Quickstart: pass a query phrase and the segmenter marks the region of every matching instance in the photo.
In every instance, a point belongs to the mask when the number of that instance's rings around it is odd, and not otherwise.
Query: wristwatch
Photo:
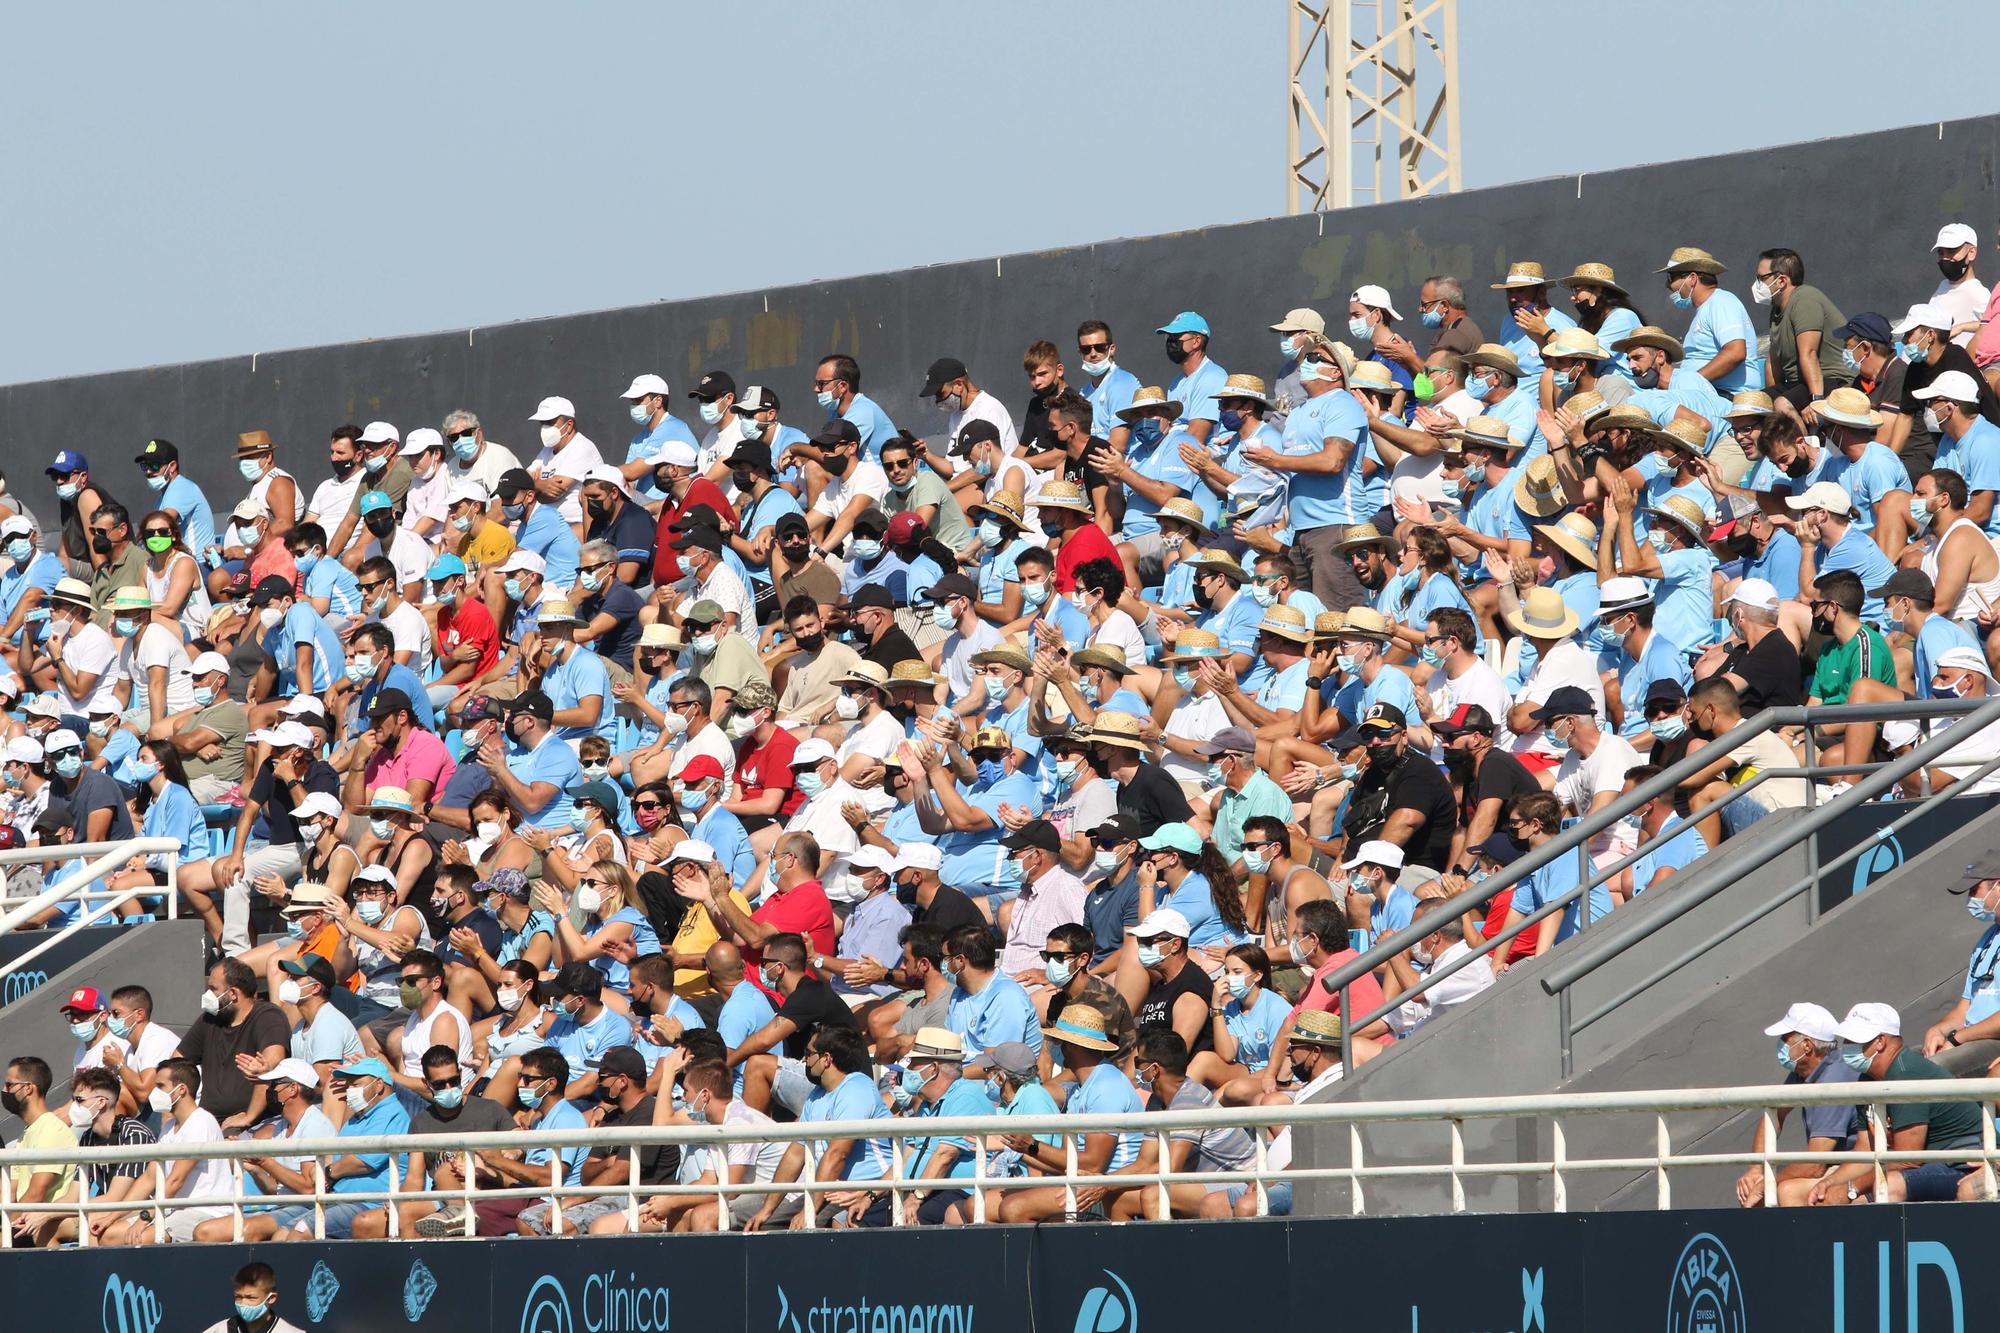
[[[1958,1037],[1959,1029],[1952,1029],[1947,1032],[1945,1039],[1947,1044],[1957,1048],[1960,1044]]]

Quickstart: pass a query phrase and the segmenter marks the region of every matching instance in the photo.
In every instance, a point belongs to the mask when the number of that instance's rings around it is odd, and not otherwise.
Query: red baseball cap
[[[61,1009],[89,1013],[101,1012],[104,1008],[100,992],[96,987],[79,987],[70,993]]]
[[[703,754],[692,757],[676,776],[683,782],[695,782],[711,778],[720,779],[725,775],[718,761],[711,755]]]
[[[906,544],[926,534],[929,529],[922,515],[914,511],[904,511],[891,516],[887,526],[886,535],[889,543],[899,545]]]

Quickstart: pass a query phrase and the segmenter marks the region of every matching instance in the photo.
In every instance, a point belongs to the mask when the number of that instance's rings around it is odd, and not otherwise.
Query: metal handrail
[[[0,849],[0,871],[15,865],[73,861],[90,858],[85,866],[0,915],[0,935],[15,930],[47,909],[69,899],[108,899],[92,915],[93,920],[133,897],[166,896],[169,918],[177,917],[177,856],[182,844],[172,837],[142,835],[116,841]],[[140,887],[116,893],[90,893],[86,887],[133,856],[164,855],[166,884]],[[16,967],[56,941],[52,940],[10,963]],[[58,939],[74,930],[74,924],[59,934]]]
[[[1589,841],[1653,800],[1676,791],[1684,779],[1716,763],[1716,757],[1774,729],[1858,721],[1923,720],[1970,715],[2000,722],[2000,699],[1897,700],[1876,704],[1812,705],[1764,709],[1598,811],[1583,816],[1540,847],[1531,850],[1503,870],[1445,900],[1445,907],[1379,940],[1318,982],[1327,992],[1340,994],[1342,1016],[1352,1013],[1347,992],[1351,985],[1440,928],[1435,918],[1453,919],[1478,909],[1562,855],[1574,854],[1587,859]],[[1911,771],[1926,771],[1928,759],[1956,747],[1947,743],[1932,751],[1928,747],[1951,739],[1948,732],[1872,773],[1867,784],[1875,791],[1884,790]],[[1343,1065],[1352,1069],[1351,1034],[1373,1023],[1436,983],[1430,978],[1419,978],[1419,985],[1368,1015],[1365,1022],[1341,1022]],[[1616,871],[1580,876],[1585,881],[1546,907],[1561,911]],[[1751,784],[1744,784],[1707,809],[1716,809],[1742,796]],[[1514,933],[1545,918],[1549,911],[1538,911],[1532,921],[1519,922]],[[1779,842],[1772,856],[1797,843]],[[1567,1022],[1565,1017],[1565,1067],[1568,1059]],[[1588,929],[1589,912],[1581,912],[1582,924]]]
[[[1576,1172],[1654,1172],[1657,1208],[1672,1207],[1670,1171],[1723,1166],[1761,1167],[1767,1203],[1776,1203],[1776,1170],[1798,1163],[1872,1165],[1878,1190],[1890,1162],[1976,1163],[1990,1192],[2000,1183],[1992,1101],[2000,1096],[2000,1078],[1883,1084],[1834,1083],[1294,1105],[1120,1114],[901,1117],[804,1124],[671,1125],[605,1129],[495,1131],[452,1136],[447,1146],[432,1134],[365,1135],[294,1140],[242,1139],[200,1143],[0,1150],[0,1248],[14,1246],[14,1216],[74,1216],[151,1209],[159,1232],[172,1209],[228,1207],[240,1241],[245,1210],[311,1206],[315,1236],[324,1237],[324,1208],[330,1204],[470,1201],[552,1197],[565,1202],[622,1197],[635,1224],[640,1200],[656,1196],[717,1198],[720,1227],[728,1227],[728,1197],[800,1193],[816,1201],[827,1193],[864,1189],[890,1191],[892,1226],[909,1225],[908,1193],[930,1189],[968,1190],[976,1219],[985,1220],[985,1191],[1061,1187],[1074,1214],[1076,1190],[1097,1187],[1158,1189],[1181,1183],[1240,1183],[1255,1187],[1259,1215],[1266,1213],[1270,1184],[1317,1181],[1345,1182],[1353,1189],[1351,1212],[1365,1213],[1365,1181],[1431,1178],[1450,1183],[1452,1212],[1466,1212],[1465,1178],[1548,1177],[1558,1212],[1566,1209],[1565,1176]],[[24,1202],[14,1198],[9,1168],[270,1158],[313,1158],[313,1193],[248,1195],[224,1194],[166,1198],[160,1172],[151,1195],[115,1201]],[[626,1183],[612,1186],[565,1185],[560,1152],[552,1152],[550,1182],[500,1188],[406,1189],[398,1157],[413,1152],[452,1160],[485,1150],[578,1148],[624,1149],[635,1157]],[[1174,1131],[1237,1128],[1258,1131],[1345,1124],[1355,1153],[1347,1166],[1271,1168],[1267,1135],[1253,1132],[1254,1166],[1240,1170],[1165,1170]],[[641,1183],[637,1151],[649,1147],[713,1148],[744,1142],[797,1144],[804,1149],[804,1169],[797,1180],[694,1185]],[[1981,1145],[1952,1149],[1897,1149],[1886,1144],[1881,1097],[1976,1104],[1981,1119]],[[1873,1135],[1869,1149],[1830,1153],[1777,1150],[1773,1109],[1817,1105],[1865,1106]],[[1759,1111],[1766,1150],[1675,1154],[1668,1114],[1719,1109]],[[1473,1162],[1465,1160],[1463,1128],[1466,1121],[1554,1118],[1556,1147],[1551,1158]],[[1652,1115],[1651,1153],[1585,1158],[1569,1156],[1559,1122],[1565,1116]],[[1360,1156],[1359,1127],[1389,1123],[1430,1123],[1448,1131],[1448,1150],[1438,1162],[1366,1164]],[[988,1175],[988,1138],[999,1134],[1058,1135],[1066,1146],[1066,1171],[1008,1177]],[[814,1180],[819,1141],[890,1139],[893,1173],[876,1181]],[[1077,1170],[1077,1140],[1101,1132],[1154,1138],[1163,1170],[1087,1173]],[[973,1177],[910,1177],[909,1140],[952,1137],[973,1142]],[[389,1157],[386,1188],[334,1193],[325,1178],[324,1160],[349,1155]],[[565,1231],[560,1204],[553,1212],[553,1230]],[[397,1212],[390,1208],[390,1236],[398,1236]],[[88,1226],[79,1225],[79,1244],[90,1245]],[[474,1222],[469,1206],[462,1224],[469,1235]]]

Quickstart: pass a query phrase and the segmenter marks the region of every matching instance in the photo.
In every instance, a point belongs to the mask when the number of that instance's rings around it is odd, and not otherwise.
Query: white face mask
[[[98,1113],[89,1106],[72,1101],[68,1107],[67,1118],[72,1128],[80,1130],[87,1128],[94,1122]]]
[[[516,988],[501,987],[496,990],[495,995],[496,1002],[503,1011],[510,1013],[517,1011],[521,1005],[522,997],[521,992]]]
[[[540,427],[540,441],[545,448],[555,448],[561,440],[561,431],[559,427],[551,422]]]
[[[301,983],[295,979],[288,978],[280,982],[277,997],[280,1004],[297,1005],[301,999]]]
[[[479,840],[488,844],[496,843],[503,837],[505,827],[500,821],[481,821],[477,826],[477,835]]]
[[[359,1114],[367,1109],[368,1103],[367,1089],[357,1085],[348,1087],[344,1094],[346,1105],[351,1113]]]
[[[583,887],[578,889],[575,898],[575,905],[578,910],[586,914],[596,914],[602,906],[602,896],[598,890],[593,887]]]
[[[156,1086],[149,1092],[148,1105],[156,1113],[165,1114],[171,1111],[175,1100],[170,1089]]]

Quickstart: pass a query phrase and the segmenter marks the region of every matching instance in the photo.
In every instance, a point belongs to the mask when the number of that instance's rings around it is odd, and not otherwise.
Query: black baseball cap
[[[554,707],[551,699],[544,691],[534,690],[523,693],[516,698],[508,709],[508,717],[524,714],[536,717],[544,722],[552,722]]]
[[[857,444],[861,441],[858,431],[852,422],[840,417],[834,417],[825,422],[811,438],[810,443],[821,447],[852,444]]]
[[[849,599],[849,609],[877,608],[881,609],[894,610],[897,605],[887,586],[881,583],[866,583],[857,588]]]
[[[495,497],[504,501],[510,496],[534,489],[534,478],[523,468],[511,468],[501,474],[496,483],[494,492]]]
[[[749,467],[770,475],[774,470],[772,456],[769,446],[759,441],[743,441],[738,444],[728,457],[725,465],[730,468]]]
[[[780,540],[792,534],[810,535],[804,516],[796,512],[788,512],[776,520],[774,527],[776,537]]]
[[[1008,850],[1036,848],[1052,853],[1060,852],[1061,838],[1053,824],[1046,820],[1038,819],[1030,822],[1001,840],[1001,846]]]
[[[1884,315],[1874,312],[1863,312],[1850,317],[1847,322],[1834,331],[1833,337],[1836,342],[1843,343],[1850,338],[1861,339],[1886,347],[1892,346],[1893,336],[1889,321]]]
[[[1546,701],[1530,715],[1534,721],[1544,723],[1563,717],[1586,716],[1594,717],[1597,711],[1594,702],[1586,691],[1576,686],[1561,686],[1554,690]]]
[[[957,358],[946,357],[935,360],[930,366],[919,396],[935,399],[942,389],[943,385],[966,376],[967,370],[963,362]]]
[[[629,1045],[618,1045],[608,1049],[599,1057],[585,1061],[586,1068],[593,1069],[601,1076],[619,1075],[642,1083],[649,1077],[644,1058],[637,1049]]]
[[[939,578],[924,591],[924,599],[933,605],[941,604],[954,597],[963,597],[978,600],[978,587],[967,576],[951,573]]]
[[[180,452],[175,444],[163,439],[154,439],[149,441],[141,452],[133,459],[136,463],[146,468],[162,466],[167,463],[180,461]]]
[[[1686,693],[1676,680],[1665,678],[1651,683],[1643,702],[1643,710],[1648,717],[1658,710],[1677,710],[1686,702]]]
[[[1449,737],[1468,732],[1491,735],[1496,729],[1489,711],[1479,704],[1460,704],[1448,717],[1432,723],[1431,728],[1434,733],[1442,737]]]
[[[1001,437],[996,424],[984,419],[974,419],[963,424],[956,436],[949,452],[952,456],[965,457],[976,444],[989,442],[998,443]]]
[[[395,688],[380,689],[373,697],[366,713],[371,721],[381,718],[397,711],[410,711],[414,716],[414,708],[411,700],[405,691]]]
[[[297,958],[284,960],[280,965],[283,970],[291,975],[313,980],[321,985],[323,993],[331,994],[337,987],[336,977],[329,959],[322,955],[311,953],[306,953]]]
[[[595,998],[601,994],[603,977],[601,973],[588,962],[573,962],[563,966],[552,983],[552,989],[556,995],[569,995]]]
[[[268,575],[259,581],[250,596],[248,604],[253,608],[260,608],[281,597],[293,597],[296,591],[292,581],[280,575]]]
[[[709,527],[705,525],[696,525],[689,528],[682,536],[672,543],[676,549],[685,550],[692,548],[700,548],[719,554],[723,545],[722,537],[719,529]]]
[[[45,808],[36,816],[33,826],[34,831],[39,833],[56,831],[74,826],[74,815],[68,800],[50,793]]]
[[[1135,816],[1121,813],[1113,816],[1088,831],[1088,836],[1094,839],[1116,839],[1120,841],[1137,841],[1143,834],[1143,830]]]
[[[698,528],[711,528],[719,531],[722,526],[721,516],[711,507],[705,504],[696,504],[680,514],[670,526],[670,531],[680,535]]]
[[[1933,580],[1918,569],[1897,569],[1882,586],[1868,590],[1869,597],[1884,598],[1894,596],[1903,596],[1926,602],[1935,602],[1935,586]]]
[[[689,394],[690,398],[700,401],[710,401],[736,392],[736,386],[731,376],[725,371],[711,371],[706,374]]]

